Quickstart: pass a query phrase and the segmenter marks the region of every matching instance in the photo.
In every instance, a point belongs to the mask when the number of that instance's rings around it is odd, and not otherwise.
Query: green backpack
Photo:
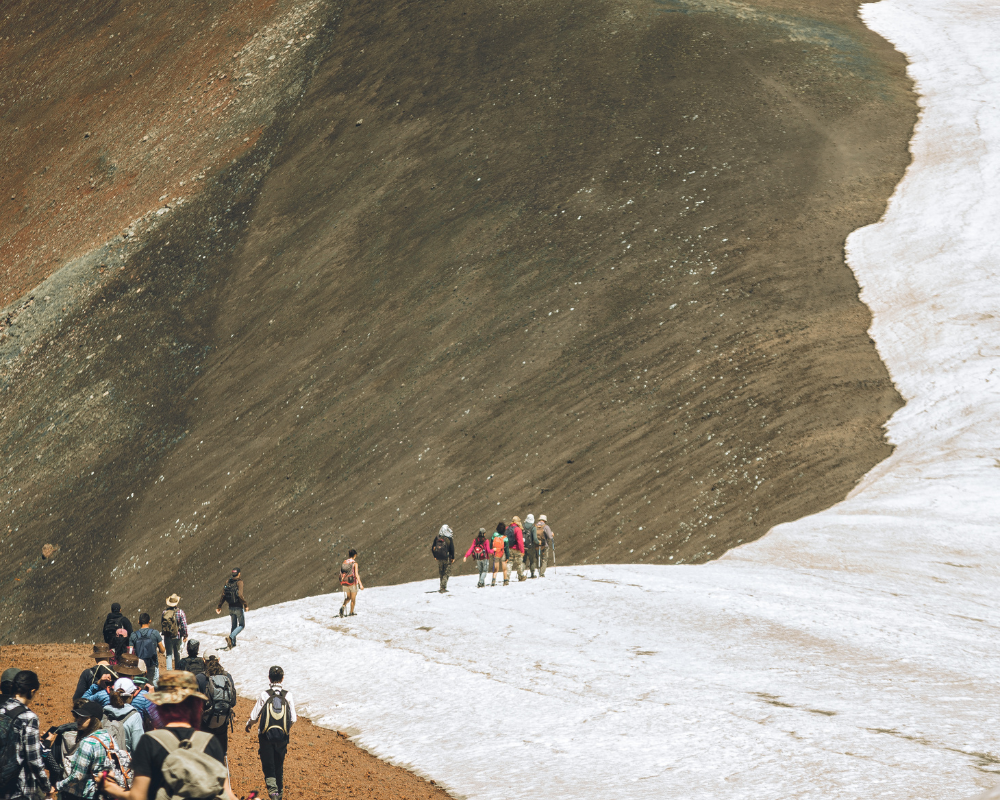
[[[156,794],[156,800],[187,800],[194,798],[213,800],[224,797],[224,788],[227,777],[226,766],[204,752],[214,737],[210,733],[195,731],[189,739],[180,740],[166,728],[147,733],[168,751],[160,770],[165,784]]]

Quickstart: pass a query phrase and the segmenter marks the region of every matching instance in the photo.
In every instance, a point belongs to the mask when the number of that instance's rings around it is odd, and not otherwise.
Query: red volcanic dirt
[[[259,68],[244,56],[251,42],[283,55],[301,46],[313,31],[312,9],[317,3],[293,3],[286,0],[246,0],[230,3],[85,2],[53,5],[23,0],[5,5],[0,64],[5,80],[0,91],[0,136],[4,142],[0,194],[0,307],[7,305],[71,259],[105,243],[144,213],[196,191],[199,183],[254,145],[264,120],[245,98],[254,92],[246,73]],[[281,19],[298,6],[297,24]]]
[[[377,800],[445,800],[450,796],[429,781],[403,769],[389,765],[352,744],[344,734],[314,726],[308,719],[300,717],[293,730],[285,765],[285,797],[289,800],[338,800],[349,797]],[[0,672],[12,666],[37,672],[42,686],[31,708],[39,717],[41,730],[70,721],[71,698],[80,673],[94,662],[89,657],[91,646],[65,645],[7,646],[0,651]],[[256,735],[243,732],[253,704],[249,699],[240,698],[237,705],[235,731],[230,733],[229,760],[233,789],[241,798],[253,789],[267,797],[256,747]]]

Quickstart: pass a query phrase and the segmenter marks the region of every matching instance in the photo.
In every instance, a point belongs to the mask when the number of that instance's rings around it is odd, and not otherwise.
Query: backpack
[[[156,663],[157,653],[157,643],[154,637],[154,630],[147,628],[141,628],[132,634],[136,637],[135,652],[136,656],[146,662],[148,668],[150,663]]]
[[[352,559],[348,558],[342,563],[341,570],[341,585],[354,585],[356,581],[353,567],[355,563]]]
[[[87,738],[93,738],[102,746],[107,756],[107,760],[94,774],[94,780],[107,766],[108,777],[120,786],[127,790],[130,788],[133,777],[133,772],[131,766],[131,756],[123,744],[124,737],[121,744],[111,736],[113,745],[110,749],[101,738],[93,734]]]
[[[224,797],[224,787],[227,776],[226,766],[204,752],[213,739],[211,734],[201,731],[193,732],[189,740],[180,741],[170,730],[158,730],[148,734],[168,752],[160,770],[165,785],[157,794],[158,800],[183,800],[187,798],[201,798],[205,800],[214,800]]]
[[[231,606],[237,606],[242,607],[242,602],[239,597],[239,591],[238,582],[232,579],[231,579],[225,584],[223,592],[225,601]]]
[[[223,727],[230,721],[232,710],[236,700],[234,687],[226,675],[217,675],[208,679],[206,694],[210,698],[204,709],[202,719],[205,726],[209,728],[216,729]]]
[[[177,638],[179,634],[179,626],[176,613],[176,608],[168,608],[162,612],[161,619],[161,631],[164,636],[168,636],[172,638]]]
[[[110,645],[120,629],[122,628],[121,623],[121,615],[112,615],[114,614],[108,616],[103,627],[103,637],[106,643]]]
[[[121,717],[112,716],[106,707],[101,727],[110,734],[116,745],[119,750],[128,750],[127,743],[127,738],[125,730],[125,720],[129,719],[132,715],[139,713],[138,709],[132,708],[129,713]]]
[[[53,783],[63,780],[68,774],[69,765],[76,748],[78,732],[76,723],[70,723],[59,726],[55,729],[56,737],[51,748],[44,757],[44,763],[50,774]]]
[[[432,544],[432,553],[437,560],[444,560],[450,558],[450,551],[448,538],[442,535],[437,535]]]
[[[195,675],[204,674],[206,669],[206,663],[203,658],[196,656],[181,660],[179,667],[182,670],[190,672]]]
[[[477,539],[474,543],[473,548],[473,557],[477,560],[487,560],[486,539],[481,540]]]
[[[506,536],[498,535],[493,538],[492,547],[495,558],[502,560],[505,556]]]
[[[0,793],[7,795],[15,794],[17,777],[20,771],[17,755],[20,744],[20,735],[21,727],[17,722],[17,718],[27,709],[22,703],[16,703],[13,707],[4,709],[0,714]]]
[[[288,739],[291,724],[289,710],[285,699],[286,691],[270,689],[267,692],[271,699],[264,706],[259,729],[262,734],[271,741],[279,741]]]
[[[523,530],[523,537],[525,549],[534,548],[538,547],[538,538],[536,529],[534,525],[528,525]]]

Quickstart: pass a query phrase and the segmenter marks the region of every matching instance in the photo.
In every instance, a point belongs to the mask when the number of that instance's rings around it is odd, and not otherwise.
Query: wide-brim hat
[[[543,522],[547,522],[547,516],[543,514],[539,516],[538,521]]]
[[[106,644],[94,644],[92,655],[95,661],[110,660],[112,653],[110,647]]]
[[[195,697],[204,701],[208,700],[207,696],[199,691],[196,677],[191,673],[179,670],[166,670],[161,673],[157,689],[148,694],[148,699],[157,705],[172,704],[177,704],[189,697]]]
[[[144,671],[139,668],[139,658],[134,654],[125,652],[119,658],[115,671],[120,675],[132,677],[140,674]]]
[[[166,600],[166,605],[169,607],[176,607],[179,603],[181,598],[175,593],[169,596]]]
[[[512,516],[512,523],[519,525],[521,524],[521,520],[518,516],[514,516],[513,518]]]

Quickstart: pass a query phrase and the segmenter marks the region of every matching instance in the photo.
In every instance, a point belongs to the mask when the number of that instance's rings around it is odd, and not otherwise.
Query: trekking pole
[[[557,569],[556,552],[554,546],[554,541],[550,546],[552,547],[553,565],[553,572],[557,574]]]

